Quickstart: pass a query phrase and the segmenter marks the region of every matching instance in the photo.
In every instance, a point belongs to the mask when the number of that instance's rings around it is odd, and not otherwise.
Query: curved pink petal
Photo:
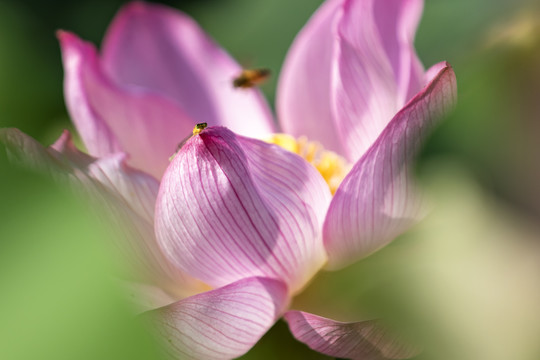
[[[357,160],[373,142],[396,112],[423,87],[424,70],[413,47],[414,34],[423,8],[423,0],[367,0],[357,1],[336,0],[325,2],[298,35],[293,44],[284,63],[277,96],[277,107],[280,123],[285,131],[296,136],[306,135],[310,139],[320,141],[326,148],[345,155],[351,160]]]
[[[52,147],[46,148],[30,137],[16,129],[0,129],[0,140],[5,144],[16,159],[34,169],[45,171],[59,180],[73,187],[78,192],[88,196],[102,212],[101,214],[115,225],[113,229],[117,231],[114,244],[128,271],[123,276],[163,287],[177,298],[188,296],[199,290],[201,284],[175,268],[163,255],[155,239],[153,227],[154,210],[159,184],[155,178],[126,165],[126,156],[121,153],[109,155],[101,159],[96,159],[77,150],[71,141],[69,132],[65,131]]]
[[[193,20],[183,13],[161,5],[136,1],[127,5],[118,14],[111,25],[104,40],[103,51],[103,63],[107,73],[115,82],[129,88],[136,88],[166,97],[177,104],[189,117],[197,122],[205,122],[229,127],[240,134],[255,137],[265,136],[274,131],[273,118],[266,102],[258,89],[235,89],[232,85],[233,79],[240,74],[241,68],[228,54],[214,43]]]
[[[287,54],[280,76],[277,94],[276,105],[279,122],[284,131],[297,137],[304,136],[322,143],[325,148],[341,154],[344,152],[335,124],[331,106],[331,74],[334,51],[336,31],[335,27],[339,10],[343,0],[328,0],[321,6],[297,36]]]
[[[430,67],[430,68],[426,70],[425,75],[424,73],[423,84],[425,85],[429,84],[439,73],[442,70],[448,66],[448,63],[443,61],[435,64]]]
[[[281,315],[288,303],[286,286],[281,282],[267,278],[254,277],[244,279],[221,288],[190,297],[170,305],[142,315],[154,322],[157,329],[159,337],[164,343],[167,352],[173,359],[231,359],[243,355],[259,340]]]
[[[425,84],[423,80],[424,73],[424,69],[417,55],[413,45],[416,30],[418,26],[423,8],[423,0],[378,0],[374,2],[374,14],[377,27],[381,37],[383,46],[390,62],[393,70],[395,80],[398,85],[398,103],[401,107],[417,93]]]
[[[119,151],[129,154],[129,164],[148,173],[159,179],[167,166],[169,157],[173,154],[179,142],[192,131],[195,121],[190,119],[175,103],[165,98],[146,93],[119,88],[104,75],[94,47],[90,44],[82,41],[73,34],[66,32],[58,32],[61,44],[65,70],[65,94],[67,107],[80,135],[91,155],[99,157]]]
[[[284,316],[294,337],[314,350],[330,356],[355,360],[369,360],[406,359],[414,356],[419,353],[418,349],[409,345],[386,330],[376,320],[344,323],[299,311],[288,311]]]
[[[332,102],[336,125],[350,161],[356,161],[369,148],[396,113],[422,86],[423,70],[412,45],[414,33],[422,8],[422,2],[414,0],[376,0],[353,1],[345,0],[343,6],[343,14],[339,23],[335,59],[333,63]]]
[[[356,164],[341,184],[332,200],[323,228],[324,243],[329,259],[329,267],[336,268],[357,260],[383,247],[412,224],[419,215],[419,203],[415,196],[415,188],[410,178],[409,165],[420,148],[422,139],[429,133],[435,122],[454,106],[456,99],[456,84],[455,75],[450,65],[445,64],[427,87],[413,98],[392,120],[374,144]]]
[[[107,120],[99,116],[89,103],[85,80],[87,70],[85,69],[88,62],[92,63],[96,63],[95,56],[95,51],[91,45],[82,42],[74,35],[70,33],[62,31],[58,31],[57,33],[62,49],[63,62],[65,75],[64,80],[64,92],[66,105],[73,121],[88,151],[95,156],[101,156],[112,153],[122,151],[122,147],[109,125],[107,124]]]
[[[58,139],[51,145],[47,149],[49,153],[60,161],[69,168],[86,168],[97,159],[77,149],[72,140],[72,135],[68,130],[64,130]],[[36,143],[38,147],[42,148],[41,144],[37,143],[34,139],[30,138],[30,140]],[[35,154],[37,152],[30,152]]]
[[[171,262],[191,275],[214,286],[221,286],[248,276],[263,276],[284,280],[292,291],[297,291],[326,261],[320,235],[320,228],[331,196],[327,185],[317,171],[300,157],[277,146],[253,139],[241,137],[222,127],[207,128],[186,143],[170,165],[162,180],[156,208],[156,232],[158,241]]]

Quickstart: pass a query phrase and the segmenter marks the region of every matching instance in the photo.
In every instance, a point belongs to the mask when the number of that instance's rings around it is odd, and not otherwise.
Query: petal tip
[[[56,31],[56,36],[59,41],[62,52],[64,56],[68,54],[85,54],[93,48],[92,44],[83,40],[74,33],[69,31],[60,29]]]
[[[167,8],[166,6],[154,3],[136,0],[128,3],[122,6],[115,17],[114,23],[120,19],[127,19],[148,16],[150,16],[153,12],[162,10]]]
[[[62,48],[67,47],[74,46],[78,45],[82,43],[82,41],[76,34],[72,32],[67,30],[60,29],[56,31],[56,36],[59,41]]]
[[[60,152],[67,147],[71,147],[73,146],[72,141],[72,136],[68,129],[63,129],[62,133],[58,139],[50,146],[54,149]]]
[[[57,29],[55,33],[57,38],[61,41],[68,40],[70,39],[68,38],[75,36],[72,32],[62,29]]]
[[[133,1],[123,5],[117,13],[116,18],[128,18],[134,16],[139,16],[143,15],[148,12],[152,5],[148,3],[141,1]]]

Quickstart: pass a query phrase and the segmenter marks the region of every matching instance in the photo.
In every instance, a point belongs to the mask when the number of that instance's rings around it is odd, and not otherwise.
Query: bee
[[[193,129],[192,134],[189,135],[185,138],[179,143],[175,152],[169,159],[169,161],[172,161],[178,152],[186,143],[189,140],[194,136],[199,134],[207,127],[207,123],[205,122],[203,123],[197,123]]]
[[[250,88],[261,84],[266,81],[269,77],[271,73],[269,69],[263,68],[257,69],[244,69],[237,77],[233,79],[233,88]]]

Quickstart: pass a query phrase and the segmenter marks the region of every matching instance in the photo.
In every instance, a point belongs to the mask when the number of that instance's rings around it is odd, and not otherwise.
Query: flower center
[[[278,133],[270,136],[266,141],[277,145],[287,150],[299,155],[316,168],[328,184],[332,194],[334,194],[340,184],[352,166],[344,158],[333,152],[324,149],[320,143],[308,140],[305,136],[300,137],[296,139],[288,134]]]

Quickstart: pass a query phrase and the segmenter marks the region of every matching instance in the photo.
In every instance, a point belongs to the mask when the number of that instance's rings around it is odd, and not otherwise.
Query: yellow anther
[[[351,167],[346,160],[337,154],[333,152],[324,149],[321,144],[309,140],[305,137],[301,137],[297,139],[287,134],[273,134],[267,141],[299,155],[315,167],[326,181],[333,195]]]
[[[281,133],[277,134],[273,134],[267,139],[266,140],[267,142],[275,144],[289,151],[294,153],[298,153],[298,147],[297,140],[293,137],[287,134],[284,134]]]

